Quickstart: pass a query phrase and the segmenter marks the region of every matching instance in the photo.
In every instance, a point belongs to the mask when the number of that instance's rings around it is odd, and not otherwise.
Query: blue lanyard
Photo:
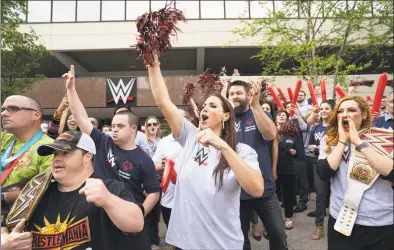
[[[5,151],[1,156],[1,174],[3,171],[9,163],[16,159],[32,146],[34,144],[43,136],[43,131],[40,129],[30,140],[26,142],[22,148],[15,154],[12,157],[8,158],[10,154],[15,143],[15,139],[12,141]]]

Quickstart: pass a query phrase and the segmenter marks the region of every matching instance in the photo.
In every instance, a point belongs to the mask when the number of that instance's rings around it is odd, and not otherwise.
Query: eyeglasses
[[[10,106],[6,107],[1,107],[1,113],[5,111],[6,109],[8,113],[12,114],[17,112],[21,110],[27,110],[39,112],[40,111],[34,110],[36,109],[22,107],[16,106]]]
[[[148,122],[147,127],[151,127],[151,126],[155,127],[159,124],[157,123],[149,123]]]

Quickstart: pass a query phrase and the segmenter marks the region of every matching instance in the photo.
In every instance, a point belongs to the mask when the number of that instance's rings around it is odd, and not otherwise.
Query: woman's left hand
[[[351,119],[348,119],[349,127],[349,138],[351,143],[357,146],[358,145],[361,143],[361,138],[360,140],[359,134],[354,123]]]
[[[206,129],[203,130],[197,131],[196,138],[198,141],[199,142],[205,146],[206,146],[210,145],[219,150],[223,149],[227,143],[224,141],[218,136],[209,128]]]

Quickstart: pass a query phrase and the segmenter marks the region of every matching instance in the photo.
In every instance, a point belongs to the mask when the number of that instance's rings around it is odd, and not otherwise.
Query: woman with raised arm
[[[389,181],[394,181],[393,158],[393,136],[392,131],[376,128],[371,128],[371,114],[367,101],[358,96],[346,96],[337,103],[332,113],[325,136],[320,143],[319,159],[317,163],[317,173],[321,179],[331,180],[330,217],[328,223],[328,250],[367,249],[373,249],[386,250],[393,249],[394,244],[393,205],[393,192]]]
[[[236,143],[235,116],[232,106],[225,98],[220,95],[211,96],[207,98],[200,113],[200,123],[198,129],[188,121],[171,101],[159,65],[158,58],[155,54],[153,63],[148,68],[150,83],[153,95],[158,106],[162,112],[171,128],[174,137],[184,149],[184,153],[177,163],[179,167],[172,213],[167,234],[166,241],[180,249],[242,249],[244,240],[239,219],[240,199],[241,187],[255,197],[261,197],[264,191],[264,182],[260,171],[256,151],[244,144]]]

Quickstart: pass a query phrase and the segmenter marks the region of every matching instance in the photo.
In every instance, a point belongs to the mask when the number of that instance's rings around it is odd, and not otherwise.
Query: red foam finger
[[[171,182],[175,185],[177,181],[177,174],[174,168],[173,173],[171,176]]]
[[[324,102],[327,98],[326,85],[326,83],[324,79],[323,78],[320,83],[321,89],[322,99]]]
[[[287,101],[285,96],[283,92],[280,88],[277,88],[278,92],[282,99],[282,103],[283,101],[284,105]]]
[[[161,187],[163,192],[166,192],[171,179],[171,177],[173,173],[174,167],[173,169],[173,164],[170,163],[174,161],[168,160],[165,164],[162,178],[161,183]]]
[[[296,106],[296,104],[298,96],[299,93],[302,85],[302,80],[298,80],[296,84],[295,90],[293,94],[293,97],[291,103],[291,108],[289,114],[289,115],[291,118],[294,114]]]
[[[273,99],[279,110],[283,110],[285,109],[283,105],[279,100],[272,86],[268,86],[268,90],[270,93]]]
[[[339,98],[342,98],[346,96],[346,94],[340,85],[336,85],[335,88],[336,93],[341,97]]]
[[[372,119],[373,119],[379,116],[381,103],[382,101],[384,91],[387,84],[387,77],[388,79],[387,73],[384,73],[380,75],[373,103],[372,110]]]
[[[288,95],[290,100],[294,99],[293,98],[293,93],[291,88],[287,88]]]

